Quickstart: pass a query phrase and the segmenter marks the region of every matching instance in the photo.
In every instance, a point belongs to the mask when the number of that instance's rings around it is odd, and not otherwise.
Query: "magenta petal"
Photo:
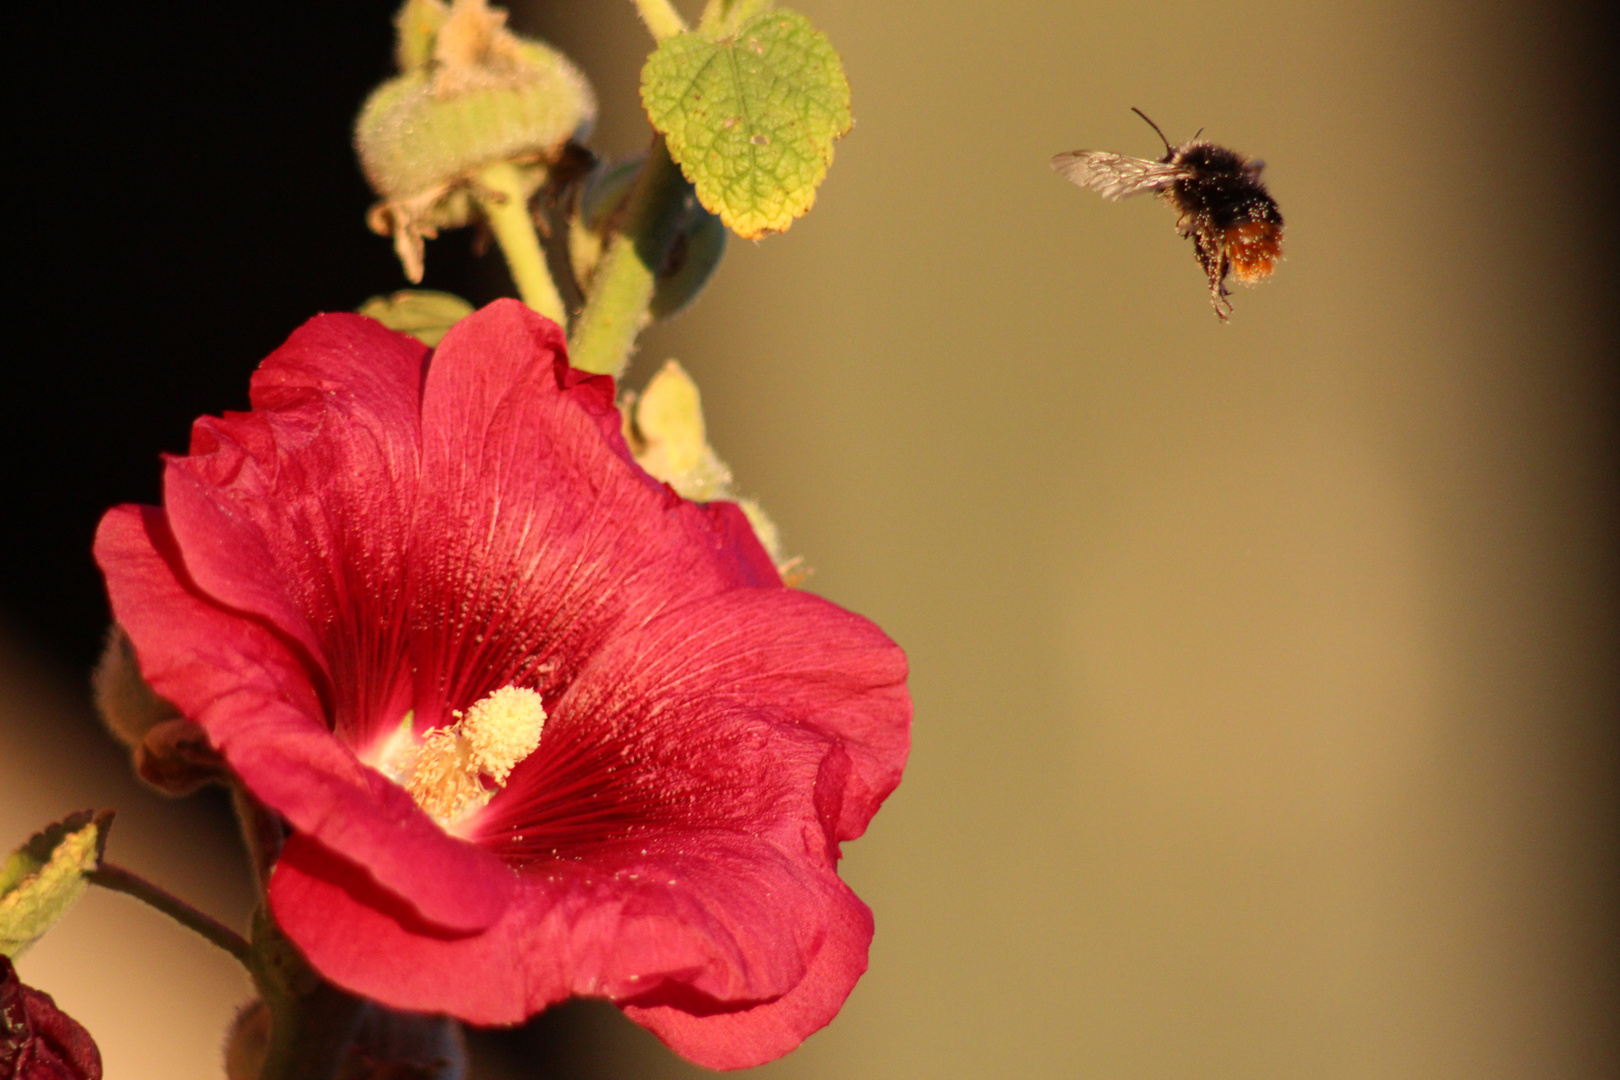
[[[737,1069],[759,1065],[786,1054],[833,1019],[867,967],[868,951],[874,930],[870,910],[834,878],[843,902],[827,904],[829,916],[823,941],[802,981],[779,998],[741,1008],[703,1010],[691,996],[679,994],[673,986],[620,1004],[627,1016],[649,1029],[676,1052],[696,1063],[714,1069]]]
[[[753,706],[773,722],[816,733],[836,744],[839,754],[848,756],[848,774],[838,775],[837,809],[827,802],[834,777],[827,769],[843,770],[843,762],[825,760],[816,793],[833,840],[859,837],[885,797],[898,785],[909,748],[910,699],[905,684],[908,671],[905,653],[874,624],[806,591],[778,590],[739,590],[690,606],[603,651],[598,661],[607,677],[620,682],[619,695],[632,700],[659,699],[693,729],[701,729],[713,711]],[[622,664],[622,675],[605,673]]]
[[[709,1013],[733,1012],[786,998],[814,974],[823,997],[846,995],[864,967],[870,915],[833,874],[802,867],[788,854],[747,837],[689,837],[653,842],[649,848],[604,852],[593,866],[561,861],[523,875],[523,890],[500,923],[481,934],[449,940],[413,925],[379,897],[354,867],[309,841],[294,837],[272,878],[270,894],[276,918],[322,972],[341,985],[399,1008],[447,1012],[477,1023],[511,1023],[569,995],[603,996],[661,1007],[666,1000]],[[799,1036],[827,1022],[829,1011]]]
[[[453,327],[434,354],[424,390],[422,484],[414,612],[437,632],[419,641],[418,679],[433,679],[448,700],[470,702],[507,683],[531,685],[548,699],[616,631],[693,598],[757,580],[759,543],[750,533],[720,532],[708,512],[677,497],[634,464],[624,444],[608,378],[582,378],[562,364],[562,336],[556,326],[515,301],[499,301]]]
[[[480,823],[483,840],[510,858],[545,854],[556,848],[571,856],[579,845],[653,829],[732,830],[771,838],[815,864],[832,866],[838,842],[859,835],[879,804],[898,782],[909,744],[905,654],[872,623],[808,593],[778,589],[736,589],[687,604],[635,629],[627,629],[598,650],[555,706],[539,751],[521,766]]]
[[[120,507],[106,514],[97,535],[96,556],[107,578],[114,614],[134,643],[143,673],[155,690],[200,724],[249,789],[298,828],[363,862],[374,879],[413,907],[421,918],[449,931],[470,932],[489,926],[506,906],[515,883],[511,872],[488,852],[444,834],[399,787],[363,765],[323,726],[320,704],[302,665],[280,640],[257,623],[212,605],[182,578],[179,554],[163,513],[155,508]]]
[[[364,868],[339,857],[311,839],[295,834],[289,838],[272,874],[268,897],[277,922],[323,976],[340,986],[392,1007],[428,1012],[444,1011],[472,1023],[513,1024],[529,1016],[535,967],[550,963],[554,954],[537,946],[544,945],[509,904],[504,917],[474,935],[445,936],[401,909],[395,897],[377,887]],[[563,981],[542,971],[538,982],[554,989]],[[536,1010],[567,996],[563,990],[531,1007]]]
[[[426,350],[419,342],[355,315],[330,315],[311,320],[265,361],[252,381],[253,412],[197,421],[189,457],[169,459],[165,481],[165,506],[191,578],[215,603],[260,617],[300,647],[332,712],[331,724],[351,746],[363,746],[395,722],[408,706],[404,587],[418,466],[420,389]]]

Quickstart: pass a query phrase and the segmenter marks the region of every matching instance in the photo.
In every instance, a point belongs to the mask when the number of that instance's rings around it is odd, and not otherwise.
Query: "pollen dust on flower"
[[[509,685],[476,702],[465,714],[454,712],[455,724],[427,732],[401,771],[404,786],[419,806],[441,823],[447,826],[470,812],[487,804],[510,775],[513,768],[537,748],[546,716],[539,693]],[[484,777],[494,782],[494,787],[485,786]]]

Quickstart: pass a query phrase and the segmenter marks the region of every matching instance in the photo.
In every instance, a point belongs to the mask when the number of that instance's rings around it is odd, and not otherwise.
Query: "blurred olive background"
[[[1599,1078],[1618,1075],[1617,826],[1616,354],[1612,123],[1614,16],[1580,4],[990,4],[797,0],[845,57],[858,117],[813,211],[782,238],[737,243],[696,308],[647,334],[632,383],[676,355],[703,386],[713,442],[815,570],[808,586],[875,619],[909,650],[918,720],[907,780],[845,860],[845,873],[878,916],[871,969],[836,1022],[762,1077]],[[182,450],[190,417],[245,405],[246,373],[300,320],[402,285],[387,242],[363,232],[366,195],[346,145],[348,118],[389,65],[389,4],[248,4],[97,12],[57,6],[22,16],[40,74],[22,111],[13,261],[30,277],[7,364],[7,559],[0,596],[0,841],[83,805],[119,807],[111,853],[233,920],[251,901],[219,799],[169,804],[139,791],[87,712],[84,681],[105,614],[87,543],[106,504],[157,498],[157,450]],[[114,1078],[215,1076],[220,1028],[247,991],[228,960],[121,897],[94,894],[19,967],[98,1035]],[[1263,159],[1287,223],[1287,261],[1220,326],[1171,212],[1149,199],[1110,205],[1049,172],[1051,154],[1084,146],[1154,157],[1162,151],[1133,104],[1179,140],[1195,131]],[[583,1003],[473,1043],[483,1078],[698,1076],[610,1009]],[[602,96],[597,149],[623,155],[646,145],[634,85],[649,43],[626,1],[534,0],[512,18],[575,56]],[[429,284],[485,301],[505,289],[498,263],[456,235],[429,246]]]

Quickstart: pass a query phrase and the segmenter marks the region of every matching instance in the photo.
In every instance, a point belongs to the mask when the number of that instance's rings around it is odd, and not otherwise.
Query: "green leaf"
[[[97,814],[84,810],[46,828],[13,852],[0,867],[0,952],[13,959],[20,956],[67,912],[87,888],[86,875],[98,867],[113,814],[109,811]]]
[[[695,188],[700,202],[739,235],[749,239],[784,230],[809,209],[833,156],[832,143],[852,127],[847,80],[831,43],[800,14],[781,9],[756,14],[741,23],[734,35],[716,40],[694,31],[664,39],[642,70],[642,101],[655,128],[665,137],[670,154]]]
[[[474,310],[471,304],[453,294],[430,290],[402,290],[387,296],[372,296],[358,309],[358,313],[376,320],[390,329],[410,334],[429,347],[436,347],[453,324]]]

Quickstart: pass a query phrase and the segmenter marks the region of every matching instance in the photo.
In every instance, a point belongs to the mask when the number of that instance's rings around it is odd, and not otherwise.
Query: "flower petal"
[[[833,879],[845,902],[827,905],[829,917],[824,939],[802,981],[779,998],[740,1009],[717,1008],[705,1013],[689,995],[678,994],[673,986],[620,1004],[627,1016],[653,1031],[671,1049],[697,1064],[714,1069],[740,1069],[769,1062],[796,1048],[803,1040],[832,1021],[866,968],[874,928],[870,911],[838,879]]]
[[[729,519],[682,500],[635,465],[621,437],[611,379],[581,375],[567,367],[561,330],[515,301],[499,301],[453,326],[434,355],[424,390],[422,485],[412,613],[416,624],[417,710],[431,724],[434,697],[463,707],[507,683],[533,687],[549,702],[589,656],[621,629],[695,597],[776,576],[757,541]]]
[[[584,854],[595,844],[652,830],[732,830],[769,838],[814,864],[830,866],[837,860],[837,842],[859,835],[877,807],[898,782],[907,753],[910,711],[904,653],[872,623],[811,594],[778,588],[738,589],[683,605],[603,646],[554,706],[539,749],[517,769],[478,823],[477,840],[512,862],[553,853]]]
[[[515,885],[511,871],[483,850],[445,835],[398,787],[359,762],[325,727],[322,707],[306,669],[290,647],[261,624],[211,603],[188,578],[181,553],[162,510],[124,505],[106,514],[97,533],[96,556],[106,576],[114,614],[135,646],[143,673],[155,691],[200,723],[250,790],[294,825],[362,861],[374,879],[411,907],[419,918],[449,932],[472,932],[491,925],[506,907]]]
[[[402,1008],[448,1012],[477,1023],[509,1023],[572,994],[612,997],[684,1055],[711,1067],[742,1067],[777,1057],[830,1020],[866,966],[871,914],[835,876],[836,842],[864,825],[872,807],[894,786],[906,749],[905,663],[902,652],[870,623],[812,595],[779,589],[739,589],[689,604],[607,644],[557,704],[537,754],[519,768],[480,826],[479,839],[522,868],[523,892],[498,926],[451,942],[410,926],[358,885],[356,871],[326,849],[294,840],[278,868],[270,890],[277,917],[322,971],[344,986]]]
[[[426,349],[418,342],[356,315],[326,315],[309,321],[263,363],[252,381],[253,413],[201,418],[194,427],[190,456],[169,459],[165,476],[165,506],[192,580],[216,603],[261,617],[300,648],[330,709],[334,729],[352,746],[361,747],[396,724],[408,705],[403,587],[418,467],[419,399]]]
[[[813,871],[766,843],[743,836],[674,837],[643,850],[621,846],[588,864],[561,860],[523,878],[523,890],[500,923],[477,935],[447,940],[401,918],[354,867],[304,837],[292,837],[273,875],[269,894],[276,918],[319,970],[338,984],[397,1008],[447,1012],[475,1023],[512,1023],[573,994],[634,1003],[679,1038],[702,1044],[705,1031],[730,1031],[731,1025],[708,1025],[688,1036],[671,1012],[694,1011],[704,1019],[768,1007],[769,1049],[748,1065],[780,1055],[796,1043],[777,1044],[797,1024],[800,1038],[826,1023],[864,970],[872,923],[868,911],[830,871]]]

